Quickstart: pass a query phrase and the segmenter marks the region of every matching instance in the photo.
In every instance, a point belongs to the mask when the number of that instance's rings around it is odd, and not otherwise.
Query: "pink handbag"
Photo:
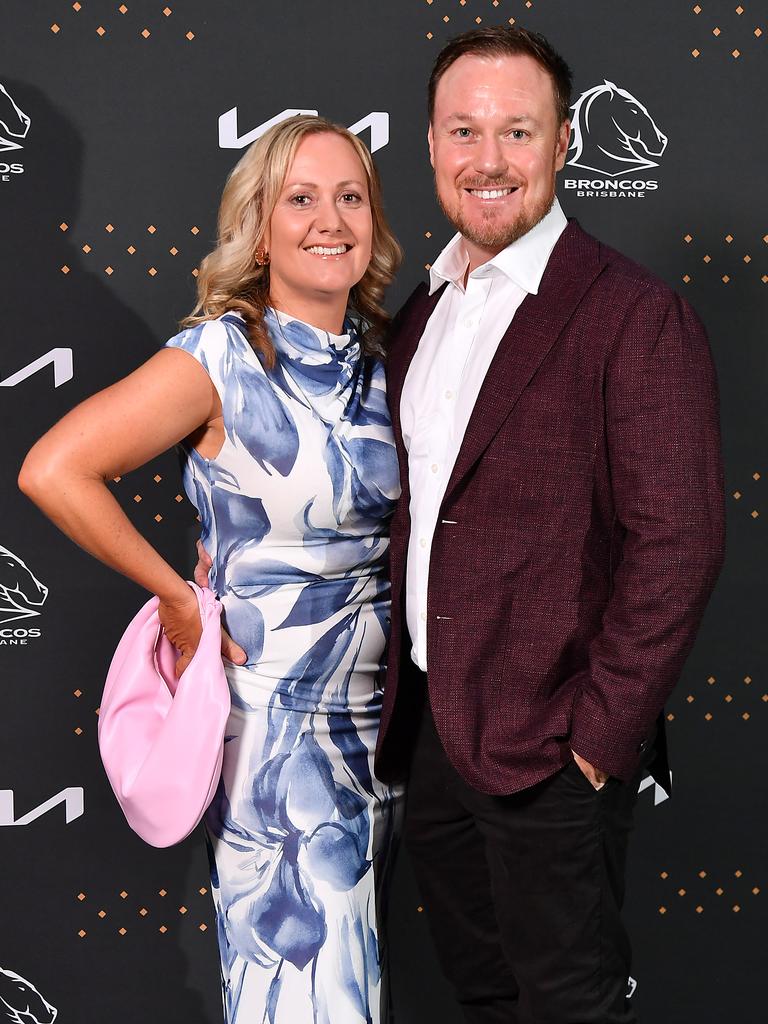
[[[230,709],[230,694],[221,656],[220,604],[211,591],[189,583],[198,599],[203,629],[198,648],[180,680],[173,674],[178,652],[163,633],[157,612],[159,598],[149,600],[129,624],[115,651],[107,677],[98,723],[99,748],[109,781],[131,828],[154,847],[167,847],[184,839],[196,826],[213,798],[221,772],[224,732]]]

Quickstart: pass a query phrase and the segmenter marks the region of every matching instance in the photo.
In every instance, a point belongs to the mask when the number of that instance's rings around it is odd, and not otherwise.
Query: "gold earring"
[[[268,265],[270,261],[270,255],[267,250],[262,247],[258,247],[255,251],[254,256],[256,264],[263,267]]]

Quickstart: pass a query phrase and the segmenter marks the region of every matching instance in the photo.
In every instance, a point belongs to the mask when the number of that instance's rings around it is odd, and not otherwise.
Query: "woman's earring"
[[[257,265],[263,267],[268,265],[270,261],[270,256],[267,250],[262,247],[260,247],[255,250],[254,258]]]

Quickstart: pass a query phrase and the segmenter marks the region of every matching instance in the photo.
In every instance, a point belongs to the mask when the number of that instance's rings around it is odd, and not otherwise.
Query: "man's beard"
[[[442,200],[436,187],[438,202],[446,218],[467,241],[483,250],[495,250],[499,252],[525,235],[549,213],[555,201],[554,182],[551,194],[542,198],[534,207],[519,212],[513,221],[502,221],[489,210],[485,220],[480,224],[468,221],[465,217],[460,204],[454,209],[450,209]],[[514,187],[507,183],[486,182],[478,184],[474,182],[464,182],[461,188],[488,189]]]

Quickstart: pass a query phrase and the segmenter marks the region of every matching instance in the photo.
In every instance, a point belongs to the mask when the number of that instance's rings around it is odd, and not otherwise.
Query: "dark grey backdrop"
[[[218,117],[236,106],[240,136],[286,108],[309,108],[350,125],[375,110],[389,114],[390,141],[378,151],[390,218],[408,256],[389,303],[396,308],[450,235],[435,205],[425,146],[424,86],[433,57],[447,36],[474,26],[516,20],[549,36],[575,67],[577,95],[607,80],[631,93],[670,141],[656,165],[628,177],[657,184],[638,196],[582,196],[564,187],[563,205],[584,227],[653,269],[693,302],[709,329],[721,378],[730,528],[727,566],[668,715],[677,794],[656,806],[652,787],[641,794],[631,865],[628,916],[636,940],[636,1000],[646,1023],[749,1024],[764,1020],[763,961],[767,892],[764,752],[768,703],[765,656],[765,298],[768,293],[768,218],[763,200],[766,141],[762,112],[768,19],[764,2],[568,0],[217,0],[110,0],[2,0],[0,7],[0,84],[32,121],[18,148],[0,150],[2,487],[0,493],[0,577],[2,927],[0,966],[24,976],[58,1009],[60,1022],[215,1022],[220,1020],[215,939],[200,835],[165,853],[146,848],[125,826],[103,776],[96,747],[96,711],[110,650],[145,594],[92,561],[64,539],[15,490],[15,475],[26,448],[67,408],[144,360],[172,333],[193,302],[195,266],[212,244],[218,196],[239,151],[219,148]],[[458,1023],[448,989],[437,972],[408,864],[402,860],[392,901],[397,1024]],[[180,490],[176,461],[170,456],[114,485],[138,525],[185,572],[190,567],[196,521]],[[55,350],[62,379],[71,349],[74,376],[55,387],[53,363],[19,380],[19,371]],[[598,180],[607,175],[567,166],[564,178]],[[27,570],[50,589],[44,604],[33,595]],[[7,97],[0,96],[0,121],[16,117]]]

